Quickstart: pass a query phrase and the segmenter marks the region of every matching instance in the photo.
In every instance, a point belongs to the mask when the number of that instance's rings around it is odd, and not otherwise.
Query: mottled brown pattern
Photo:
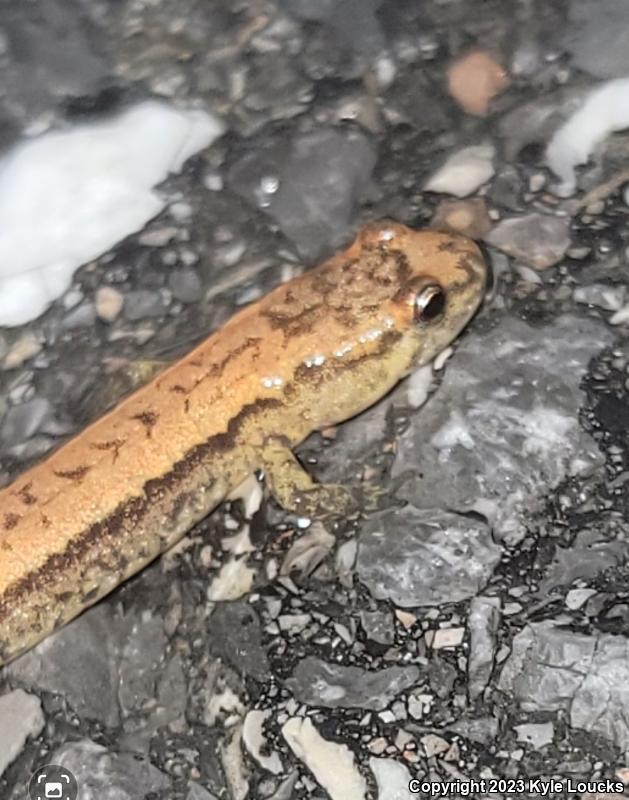
[[[282,435],[292,448],[312,431],[349,418],[380,399],[413,367],[427,362],[451,342],[473,314],[482,296],[486,272],[478,249],[468,240],[434,232],[417,233],[389,221],[366,226],[348,250],[285,284],[237,314],[180,361],[170,367],[0,493],[1,519],[20,521],[0,535],[0,666],[82,611],[177,540],[260,463],[260,446],[268,439]],[[428,282],[440,285],[447,299],[443,315],[420,326],[414,319],[414,293]]]
[[[101,451],[113,451],[113,463],[115,463],[119,456],[120,449],[126,444],[126,440],[122,439],[115,439],[110,441],[100,442],[91,442],[89,446],[93,449]]]
[[[152,431],[157,423],[159,417],[155,412],[147,410],[135,415],[131,418],[138,420],[144,425],[146,432],[146,436],[150,438],[152,435]]]
[[[19,515],[12,513],[8,513],[4,515],[4,526],[5,530],[10,530],[16,527],[20,519]]]
[[[90,467],[86,465],[81,465],[81,466],[68,470],[58,470],[54,471],[55,475],[60,478],[80,483],[90,471]]]
[[[30,481],[14,493],[26,506],[34,505],[37,501],[37,498],[32,492],[33,485],[32,481]]]

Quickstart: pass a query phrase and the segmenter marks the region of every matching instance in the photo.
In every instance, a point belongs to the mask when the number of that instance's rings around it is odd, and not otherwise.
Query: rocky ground
[[[22,800],[32,771],[51,761],[73,770],[85,799],[286,800],[408,800],[410,777],[428,781],[488,779],[629,780],[629,232],[629,136],[621,105],[629,103],[626,85],[603,83],[629,74],[629,8],[623,0],[277,0],[108,3],[104,0],[50,0],[5,6],[0,21],[0,144],[8,150],[22,132],[90,120],[147,97],[199,104],[224,121],[225,134],[160,187],[167,208],[142,230],[78,271],[71,287],[44,316],[24,326],[0,330],[0,479],[6,482],[151,372],[151,362],[174,358],[244,304],[343,245],[363,221],[388,216],[409,224],[463,230],[483,241],[495,277],[485,305],[447,360],[417,373],[374,409],[303,444],[299,456],[317,478],[384,486],[380,511],[330,528],[285,514],[253,480],[239,500],[224,504],[170,553],[66,628],[0,672],[0,797]],[[578,136],[595,120],[602,132],[591,147],[569,139],[578,110]],[[598,86],[616,93],[603,107],[619,109],[613,121],[600,112]],[[540,796],[534,788],[521,783],[517,796]]]

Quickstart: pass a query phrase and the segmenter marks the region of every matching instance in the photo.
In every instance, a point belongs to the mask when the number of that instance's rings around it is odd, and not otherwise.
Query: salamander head
[[[398,350],[406,372],[431,360],[454,340],[476,311],[483,298],[487,275],[487,268],[477,245],[466,237],[430,231],[414,231],[398,223],[381,222],[365,226],[343,258],[353,262],[351,269],[356,316],[362,318],[362,324],[388,328],[391,332],[391,347]]]

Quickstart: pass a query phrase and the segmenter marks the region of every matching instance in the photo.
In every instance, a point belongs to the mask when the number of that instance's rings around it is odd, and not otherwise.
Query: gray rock
[[[155,683],[163,669],[163,661],[166,648],[166,639],[163,620],[158,617],[150,617],[147,619],[139,618],[134,621],[129,631],[129,635],[122,649],[119,667],[120,674],[125,677],[121,683],[118,695],[121,708],[125,715],[131,714],[144,706],[155,694]]]
[[[394,666],[371,672],[361,668],[325,662],[313,656],[309,656],[299,662],[291,678],[286,681],[286,686],[300,702],[313,706],[332,708],[359,708],[380,711],[386,708],[395,697],[418,682],[420,675],[419,669],[415,666]]]
[[[399,509],[388,510],[372,516],[367,522],[360,537],[357,564],[358,576],[376,599],[391,599],[399,607],[432,606],[448,602],[457,602],[473,596],[485,586],[500,558],[500,547],[493,543],[488,525],[472,518],[438,510],[424,510],[409,506]]]
[[[123,312],[126,319],[130,321],[138,321],[145,318],[159,317],[166,312],[168,305],[163,295],[158,291],[143,289],[129,291],[125,296]]]
[[[563,46],[572,54],[572,63],[580,69],[598,78],[624,78],[629,72],[629,48],[627,48],[627,31],[629,27],[629,4],[623,0],[573,0],[568,7],[570,22],[562,37]]]
[[[101,604],[83,614],[71,624],[43,641],[39,645],[16,660],[5,669],[11,681],[30,689],[47,691],[64,696],[79,716],[97,720],[112,728],[119,722],[117,656],[117,639],[114,632],[113,613],[107,605]]]
[[[240,601],[219,603],[210,618],[212,649],[226,660],[240,675],[252,677],[260,681],[266,681],[269,673],[269,665],[266,653],[262,646],[262,632],[260,620],[254,609],[247,603]]]
[[[496,643],[496,634],[500,619],[500,599],[496,597],[481,597],[472,598],[468,619],[468,627],[470,631],[470,649],[468,665],[468,682],[470,698],[475,699],[480,696],[489,681],[493,668]]]
[[[534,749],[538,750],[551,743],[554,737],[554,726],[552,722],[544,723],[530,723],[514,726],[519,741],[527,742],[532,745]]]
[[[172,796],[172,786],[169,778],[144,758],[135,753],[116,753],[87,739],[65,744],[51,755],[50,762],[66,767],[73,773],[80,788],[80,800],[143,800],[154,793],[165,792],[165,796]]]
[[[625,637],[605,634],[585,635],[559,627],[560,620],[549,620],[529,625],[514,638],[512,653],[502,669],[498,687],[517,699],[524,711],[548,711],[563,710],[567,712],[572,726],[605,736],[623,750],[629,748],[629,719],[627,715],[629,704],[629,640]]]
[[[5,447],[12,447],[23,442],[35,434],[43,426],[46,421],[51,419],[53,415],[52,405],[47,399],[40,397],[35,397],[25,402],[9,407],[3,419],[0,428],[0,440]]]
[[[285,139],[269,148],[266,152],[257,150],[245,156],[236,163],[228,175],[231,187],[252,204],[265,209],[275,220],[284,234],[293,241],[304,258],[314,261],[335,250],[347,238],[348,228],[356,208],[357,202],[369,183],[376,159],[374,147],[368,138],[359,131],[322,128],[297,136],[287,145]]]
[[[36,697],[28,694],[21,689],[18,689],[0,696],[0,778],[5,770],[21,752],[29,736],[37,737],[44,727],[45,722],[40,700]]]
[[[189,785],[189,789],[185,800],[217,800],[216,796],[205,790],[202,786],[192,780]]]
[[[522,216],[504,220],[497,224],[485,237],[487,243],[539,270],[545,269],[559,262],[571,244],[570,231],[570,218],[560,217],[534,212]]]
[[[173,297],[183,303],[191,303],[199,301],[202,296],[202,284],[199,276],[195,269],[188,267],[182,267],[173,270],[169,276],[169,287],[173,294]]]
[[[539,585],[538,594],[545,595],[562,586],[568,586],[576,580],[590,581],[607,569],[621,566],[629,561],[629,532],[626,525],[613,520],[605,520],[600,522],[600,529],[593,527],[579,531],[569,547],[558,547]]]
[[[578,413],[584,399],[579,385],[592,356],[613,340],[606,326],[594,320],[565,316],[544,327],[533,328],[514,318],[505,317],[494,329],[463,338],[447,367],[442,384],[421,411],[415,424],[399,439],[392,477],[409,476],[398,493],[416,506],[474,510],[488,517],[496,535],[513,543],[525,535],[527,521],[542,507],[546,493],[570,475],[587,475],[602,463],[601,453],[592,439],[579,426]]]
[[[597,284],[599,283],[575,288],[573,296],[577,303],[593,305],[608,311],[618,311],[623,305],[625,300],[626,288],[624,285],[613,286],[606,284]]]
[[[384,46],[385,40],[376,13],[383,0],[281,0],[281,5],[291,14],[303,20],[320,22],[328,26],[340,42],[356,52],[368,54],[375,54]]]
[[[389,645],[393,643],[395,636],[395,627],[393,618],[390,612],[377,611],[362,611],[360,615],[361,624],[366,634],[369,639],[383,645]]]
[[[496,739],[499,729],[499,725],[498,720],[494,717],[488,716],[479,718],[464,717],[449,725],[446,730],[459,734],[472,741],[482,744],[487,744]]]
[[[7,52],[2,65],[3,78],[2,97],[6,106],[22,121],[31,120],[55,107],[62,99],[91,95],[110,74],[104,46],[106,37],[96,35],[99,29],[95,25],[97,14],[93,5],[76,0],[51,0],[43,5],[16,6],[10,5],[3,9],[2,22],[2,38]]]

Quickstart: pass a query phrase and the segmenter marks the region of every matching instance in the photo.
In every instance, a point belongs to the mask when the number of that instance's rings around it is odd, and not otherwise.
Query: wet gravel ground
[[[285,514],[253,480],[239,500],[224,504],[164,557],[63,630],[0,672],[0,797],[18,800],[35,768],[52,761],[72,769],[86,798],[406,800],[408,781],[489,780],[629,781],[629,347],[627,195],[622,171],[629,153],[629,133],[616,133],[579,172],[576,192],[566,199],[544,161],[544,145],[592,85],[629,73],[626,38],[629,9],[621,0],[546,2],[531,0],[278,0],[274,2],[49,0],[6,6],[0,19],[0,143],[8,148],[22,131],[97,117],[149,96],[200,103],[225,121],[226,134],[162,186],[168,208],[144,229],[76,273],[71,289],[34,323],[0,331],[0,477],[5,483],[168,360],[182,353],[241,306],[347,243],[361,222],[376,218],[465,230],[483,241],[495,278],[484,307],[438,370],[422,370],[363,416],[307,440],[298,455],[317,478],[385,487],[378,512],[326,528]],[[492,796],[540,797],[534,784],[498,785]],[[461,72],[477,75],[470,89],[454,66],[478,50],[484,54]],[[619,797],[566,790],[564,796]]]

